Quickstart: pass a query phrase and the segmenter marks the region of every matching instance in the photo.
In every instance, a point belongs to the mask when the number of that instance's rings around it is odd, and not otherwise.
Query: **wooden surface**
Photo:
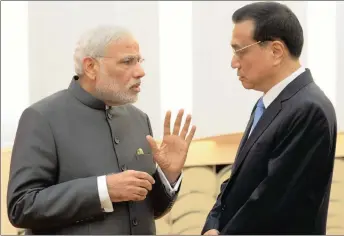
[[[17,229],[13,227],[10,223],[8,219],[7,212],[7,206],[6,202],[7,188],[9,175],[10,159],[11,150],[9,149],[5,149],[1,150],[1,235],[12,235],[16,234],[17,230]]]
[[[342,132],[338,134],[337,138],[336,153],[336,157],[340,157],[344,158],[344,132]]]
[[[238,133],[236,134],[232,134],[213,137],[206,138],[193,141],[193,142],[190,146],[188,157],[185,166],[196,166],[213,165],[228,164],[233,163],[242,135],[242,133]],[[338,134],[337,139],[336,157],[344,157],[344,132]]]

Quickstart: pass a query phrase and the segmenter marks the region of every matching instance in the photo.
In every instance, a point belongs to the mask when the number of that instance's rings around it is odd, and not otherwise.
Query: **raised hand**
[[[179,176],[185,163],[190,144],[192,140],[196,130],[196,126],[192,126],[191,130],[189,131],[191,120],[191,115],[188,115],[182,130],[180,130],[182,118],[183,118],[184,110],[180,110],[175,121],[173,130],[171,135],[170,124],[171,117],[171,113],[172,112],[168,111],[165,116],[164,127],[164,134],[162,142],[159,148],[155,141],[152,137],[148,135],[147,139],[152,149],[153,156],[155,160],[158,164],[166,176],[170,183],[175,182]]]

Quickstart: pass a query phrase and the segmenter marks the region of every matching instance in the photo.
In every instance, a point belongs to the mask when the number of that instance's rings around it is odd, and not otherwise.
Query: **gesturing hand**
[[[133,201],[137,201],[144,200],[149,191],[152,190],[152,186],[155,182],[152,176],[144,172],[136,171],[132,170],[128,170],[123,172],[106,176],[106,179],[109,195],[112,202]]]
[[[155,140],[151,136],[147,136],[147,139],[152,149],[153,156],[155,160],[158,164],[170,182],[175,182],[181,172],[186,160],[189,147],[194,135],[196,130],[196,126],[192,126],[191,130],[189,132],[189,128],[191,121],[191,115],[187,115],[185,123],[180,133],[182,117],[183,119],[184,110],[180,110],[175,121],[173,131],[171,135],[170,127],[171,113],[169,110],[166,114],[164,124],[164,134],[162,142],[159,148]]]

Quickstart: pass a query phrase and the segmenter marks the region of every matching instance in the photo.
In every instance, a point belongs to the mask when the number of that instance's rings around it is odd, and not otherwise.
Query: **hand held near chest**
[[[133,170],[128,170],[123,172],[106,176],[106,179],[109,195],[112,202],[133,201],[141,201],[145,199],[148,193],[148,192],[152,190],[152,186],[155,182],[152,176],[147,173]]]

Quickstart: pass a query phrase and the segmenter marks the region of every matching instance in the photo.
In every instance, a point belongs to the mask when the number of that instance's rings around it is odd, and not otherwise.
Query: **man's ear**
[[[85,57],[87,58],[84,58],[83,63],[84,72],[89,79],[95,80],[96,78],[97,73],[99,66],[98,62],[94,59],[89,57]]]
[[[283,59],[284,55],[285,57],[285,52],[286,48],[284,44],[282,42],[278,41],[273,41],[271,47],[272,47],[272,51],[274,59],[274,65],[279,65]]]

